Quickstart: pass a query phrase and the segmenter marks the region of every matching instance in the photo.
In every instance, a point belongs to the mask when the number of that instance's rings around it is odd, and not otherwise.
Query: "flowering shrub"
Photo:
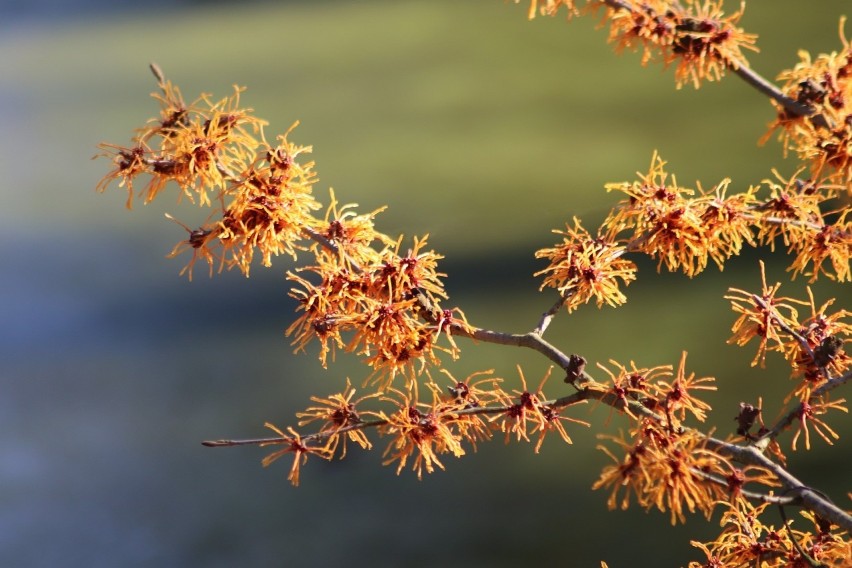
[[[777,113],[767,136],[778,132],[785,148],[801,158],[801,167],[789,180],[778,174],[737,191],[728,178],[708,188],[682,186],[657,153],[637,179],[605,185],[618,196],[600,227],[589,232],[576,217],[557,231],[558,243],[534,253],[548,265],[536,274],[558,297],[531,331],[516,335],[477,327],[451,302],[442,284],[441,256],[428,248],[427,237],[395,238],[377,231],[375,221],[381,210],[361,214],[351,205],[341,205],[332,192],[324,207],[313,192],[317,179],[308,147],[291,142],[292,128],[273,142],[266,141],[263,121],[240,103],[241,88],[220,101],[204,95],[189,104],[155,65],[160,114],[134,135],[130,146],[101,145],[113,166],[97,187],[102,191],[116,182],[128,192],[127,206],[156,199],[170,184],[178,187],[178,197],[210,210],[209,220],[176,245],[171,255],[189,257],[181,272],[191,279],[199,261],[209,274],[236,268],[247,276],[256,257],[267,267],[281,253],[299,263],[287,275],[298,314],[287,331],[297,352],[316,342],[324,368],[339,350],[356,354],[369,370],[360,397],[347,378],[343,390],[297,413],[297,427],[266,424],[275,435],[263,439],[209,441],[208,446],[258,445],[272,447],[263,465],[291,456],[289,479],[296,486],[306,459],[344,457],[350,445],[371,449],[371,433],[386,439],[384,463],[422,475],[443,468],[445,455],[460,457],[496,435],[507,441],[534,441],[536,453],[549,433],[570,445],[568,426],[591,426],[573,415],[573,407],[594,400],[630,418],[628,431],[599,434],[600,448],[610,459],[593,488],[609,490],[609,508],[628,508],[631,503],[668,513],[672,523],[684,522],[686,513],[721,511],[721,532],[715,542],[693,543],[705,557],[689,566],[798,566],[849,565],[852,516],[786,470],[786,451],[808,450],[817,439],[832,445],[841,435],[830,426],[831,414],[848,411],[836,390],[851,381],[852,363],[843,346],[852,331],[847,310],[834,307],[835,301],[780,296],[780,283],[768,284],[764,275],[757,292],[731,288],[727,296],[735,315],[730,342],[742,346],[758,344],[752,366],[777,353],[789,364],[794,382],[774,423],[765,422],[763,401],[741,403],[736,431],[721,438],[701,427],[711,409],[703,395],[717,388],[715,379],[688,371],[686,352],[677,364],[644,368],[612,361],[596,364],[594,373],[583,356],[565,353],[543,338],[553,318],[590,302],[617,307],[628,300],[624,289],[637,278],[636,255],[649,255],[660,269],[698,277],[711,261],[720,268],[745,247],[784,245],[791,275],[849,283],[852,227],[847,219],[852,186],[852,49],[841,33],[841,51],[813,58],[803,51],[795,68],[781,73],[779,89],[751,70],[743,53],[755,49],[756,36],[736,26],[745,6],[727,16],[720,1],[531,0],[528,14],[602,15],[616,50],[642,50],[642,65],[655,61],[675,66],[676,87],[721,79],[730,70],[768,96]],[[521,389],[507,391],[491,369],[457,379],[449,366],[469,340],[534,349],[554,365],[533,388],[519,366]],[[555,367],[574,391],[557,399],[544,390]],[[764,511],[771,505],[781,508],[783,524],[768,525]],[[802,509],[795,524],[785,516],[789,508]]]

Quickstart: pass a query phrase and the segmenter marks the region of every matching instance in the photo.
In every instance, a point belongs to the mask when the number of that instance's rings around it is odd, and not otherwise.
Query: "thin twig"
[[[764,493],[743,489],[738,489],[737,493],[751,500],[766,503],[776,504],[780,506],[794,504],[795,497],[776,495],[772,493]],[[697,468],[690,468],[690,472],[694,475],[712,483],[730,489],[730,485],[726,480],[707,472]]]
[[[149,62],[149,67],[161,87],[165,85],[166,81],[162,70],[157,63],[153,62]]]
[[[727,63],[731,70],[742,79],[761,93],[780,104],[787,112],[796,116],[806,117],[810,117],[816,126],[827,126],[825,119],[822,115],[815,115],[814,109],[807,105],[801,103],[785,95],[772,83],[756,72],[751,68],[741,62],[731,60]]]
[[[537,325],[532,332],[541,337],[545,332],[554,318],[559,312],[571,295],[570,291],[560,295],[559,299],[546,311],[542,315]]]
[[[300,437],[301,442],[320,440],[336,435],[344,434],[351,431],[383,426],[390,422],[385,419],[355,422],[339,428],[314,432]],[[228,447],[252,445],[258,445],[263,446],[290,443],[291,439],[279,436],[272,437],[234,440],[226,439],[203,441],[202,445],[209,447]],[[491,415],[505,413],[512,409],[512,405],[502,406],[471,407],[452,411],[453,415],[460,416],[481,415],[479,414]],[[542,402],[541,406],[556,409],[586,402],[588,398],[582,391],[565,397]]]
[[[784,526],[794,547],[801,556],[803,558],[812,566],[818,568],[828,568],[825,564],[818,562],[804,551],[791,528],[783,505],[778,503],[779,512]]]
[[[828,123],[823,115],[815,113],[813,108],[787,96],[775,85],[743,62],[729,57],[724,62],[725,66],[747,83],[758,91],[779,104],[790,114],[802,117],[810,117],[815,126],[828,127]],[[630,3],[619,0],[602,0],[602,3],[615,10],[625,10],[630,11],[632,7]]]
[[[796,340],[815,364],[816,362],[816,356],[809,344],[807,339],[793,329],[785,322],[783,318],[778,315],[771,305],[766,302],[762,297],[756,294],[752,294],[751,299],[761,308],[772,314],[772,317],[782,330]],[[827,376],[826,378],[832,378]]]

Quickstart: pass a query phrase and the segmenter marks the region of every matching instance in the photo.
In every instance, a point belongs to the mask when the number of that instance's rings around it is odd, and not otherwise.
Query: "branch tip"
[[[164,75],[161,69],[158,64],[154,62],[150,62],[149,67],[152,73],[161,85],[165,83]]]

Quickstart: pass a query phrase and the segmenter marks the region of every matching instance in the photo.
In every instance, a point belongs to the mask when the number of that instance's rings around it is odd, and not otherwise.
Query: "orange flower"
[[[852,106],[852,82],[849,77],[852,69],[852,48],[842,33],[846,18],[841,16],[839,33],[842,49],[838,52],[818,55],[814,60],[806,50],[799,51],[800,62],[792,69],[782,72],[777,78],[784,83],[781,90],[789,97],[813,109],[813,116],[791,115],[779,103],[772,101],[779,112],[762,142],[778,129],[785,149],[795,151],[801,160],[810,163],[811,174],[825,176],[850,192],[848,183],[852,178],[852,125],[849,120],[849,110]]]
[[[798,428],[791,442],[791,447],[795,452],[798,439],[804,432],[805,449],[810,451],[810,426],[828,445],[833,445],[833,441],[839,439],[839,435],[820,417],[832,409],[848,412],[848,408],[844,407],[845,399],[830,401],[827,394],[812,399],[807,392],[806,399],[802,400],[796,413]]]
[[[291,295],[300,302],[299,310],[304,312],[287,330],[288,335],[295,334],[294,343],[300,351],[315,337],[322,343],[320,358],[324,365],[331,348],[341,347],[366,357],[365,362],[377,372],[374,378],[384,386],[389,385],[397,374],[402,373],[411,384],[426,365],[439,363],[438,352],[445,352],[456,358],[459,350],[450,335],[453,329],[468,327],[460,311],[437,309],[438,299],[446,297],[440,279],[443,275],[437,272],[437,260],[442,257],[431,251],[421,252],[426,239],[419,239],[405,257],[397,254],[401,241],[396,243],[396,249],[385,248],[372,264],[355,267],[339,254],[317,250],[317,265],[300,269],[316,273],[321,279],[319,285],[290,272],[287,277],[301,287],[291,290]],[[437,344],[440,334],[449,338],[449,348]],[[347,333],[352,336],[345,340],[343,334]]]
[[[361,304],[367,301],[359,283],[359,276],[346,268],[334,267],[339,257],[330,255],[319,255],[320,265],[315,267],[304,267],[301,271],[313,271],[322,275],[323,281],[317,285],[293,272],[287,272],[287,279],[301,287],[291,289],[290,296],[296,299],[299,304],[296,310],[304,312],[287,328],[286,335],[294,337],[292,344],[296,346],[295,352],[304,351],[312,339],[317,339],[321,345],[319,358],[323,367],[327,367],[327,357],[330,352],[333,359],[335,347],[342,349],[346,347],[342,334],[352,329],[360,320]]]
[[[767,351],[784,351],[785,342],[784,338],[785,330],[797,325],[798,313],[794,305],[805,303],[788,297],[775,297],[781,283],[777,283],[771,287],[767,286],[764,266],[761,261],[762,292],[758,295],[737,288],[730,288],[725,298],[731,301],[733,312],[741,314],[732,327],[733,335],[727,342],[743,346],[756,336],[760,341],[756,355],[751,364],[764,366]]]
[[[609,364],[614,365],[618,373],[614,373],[604,365],[599,363],[598,367],[609,375],[611,384],[607,389],[623,406],[623,410],[633,419],[639,418],[631,411],[630,404],[636,402],[653,411],[659,406],[661,398],[666,395],[659,387],[661,378],[671,376],[673,368],[669,365],[647,368],[637,368],[635,363],[631,361],[629,369],[616,361],[610,359]]]
[[[509,406],[506,411],[493,417],[492,420],[499,420],[499,430],[505,433],[505,441],[508,442],[513,433],[518,441],[524,440],[528,442],[527,425],[529,421],[536,422],[543,399],[540,392],[532,393],[528,391],[524,375],[519,365],[517,369],[519,373],[522,387],[521,391],[515,390],[511,391],[517,396],[517,401]]]
[[[492,370],[472,373],[463,381],[456,381],[446,369],[440,369],[453,382],[444,392],[432,380],[426,384],[440,402],[437,407],[439,414],[446,417],[447,421],[460,438],[469,442],[475,451],[477,441],[491,439],[491,434],[488,422],[483,419],[483,413],[494,406],[505,406],[509,404],[510,398],[499,385],[502,379],[491,376]]]
[[[651,419],[642,419],[632,431],[632,442],[625,441],[623,434],[617,437],[604,435],[598,437],[611,440],[626,452],[623,458],[619,458],[603,445],[597,446],[616,463],[605,467],[592,489],[611,488],[611,493],[607,503],[610,510],[618,507],[618,496],[624,488],[619,507],[627,510],[631,492],[635,495],[639,504],[647,510],[654,507],[661,511],[670,511],[672,524],[685,521],[684,510],[703,512],[709,518],[715,501],[725,493],[720,486],[707,480],[706,475],[724,476],[726,462],[714,452],[704,448],[704,440],[701,435],[690,431],[663,430],[657,422]]]
[[[746,192],[729,196],[725,194],[731,180],[725,179],[707,193],[696,199],[696,203],[703,210],[698,214],[704,227],[704,239],[708,246],[708,253],[721,270],[726,259],[739,254],[744,242],[754,247],[752,208],[757,202],[755,195],[757,187],[749,187]]]
[[[706,413],[711,409],[710,405],[695,396],[695,391],[715,391],[718,387],[708,384],[716,380],[712,377],[696,378],[694,373],[690,373],[687,377],[685,370],[685,364],[687,353],[683,351],[675,379],[670,384],[661,380],[657,381],[657,386],[665,395],[663,406],[668,425],[672,428],[679,428],[684,420],[687,413],[691,414],[698,420],[702,422],[706,419]]]
[[[239,94],[243,89],[236,87],[234,95],[213,103],[206,94],[187,108],[179,92],[168,83],[161,83],[163,95],[154,95],[162,102],[161,118],[152,126],[139,130],[133,140],[135,144],[131,149],[102,144],[107,153],[101,155],[112,155],[117,168],[106,175],[96,188],[102,192],[113,179],[121,179],[121,185],[127,184],[129,193],[128,208],[133,197],[131,180],[143,172],[152,176],[145,192],[145,203],[153,201],[171,180],[181,189],[181,195],[204,206],[211,206],[210,190],[215,192],[215,198],[221,202],[229,184],[253,162],[256,150],[262,139],[262,128],[266,122],[251,115],[252,110],[240,108]]]
[[[547,258],[550,262],[548,267],[535,273],[535,276],[546,276],[540,288],[553,287],[566,299],[565,304],[569,312],[595,298],[599,308],[605,303],[611,306],[617,306],[626,302],[626,296],[620,291],[618,281],[626,285],[635,279],[636,267],[634,263],[622,258],[626,248],[616,244],[606,237],[592,238],[575,216],[573,229],[567,225],[565,231],[552,231],[557,234],[564,235],[563,242],[553,248],[541,249],[535,253],[536,258]]]
[[[618,508],[626,511],[629,507],[631,494],[639,494],[644,486],[648,481],[647,474],[643,468],[643,461],[647,453],[647,449],[643,443],[631,444],[624,437],[623,432],[618,436],[599,434],[598,439],[607,439],[614,443],[622,450],[626,452],[624,458],[619,458],[603,444],[599,444],[597,448],[606,454],[614,463],[604,468],[598,480],[593,484],[592,489],[611,488],[610,494],[607,500],[607,506],[611,510]]]
[[[744,32],[737,24],[743,13],[744,4],[740,10],[728,16],[724,14],[721,0],[686,0],[683,4],[663,0],[648,0],[641,2],[628,2],[618,8],[607,7],[607,14],[610,21],[609,41],[615,44],[617,52],[626,48],[635,49],[641,46],[643,50],[642,65],[646,64],[659,54],[665,66],[676,62],[675,77],[677,88],[690,81],[697,89],[702,80],[719,80],[727,68],[736,68],[747,64],[742,49],[757,51],[755,45],[756,35]]]
[[[768,179],[762,181],[770,190],[770,197],[754,209],[758,217],[759,238],[762,243],[770,245],[774,251],[776,236],[782,236],[784,244],[793,247],[796,242],[801,240],[803,235],[817,230],[822,219],[819,203],[827,198],[823,193],[815,190],[802,190],[799,185],[798,172],[788,179],[784,179],[779,173],[773,170],[776,180]]]
[[[852,543],[844,531],[832,532],[832,526],[808,511],[802,511],[800,515],[814,527],[810,530],[800,530],[789,524],[777,529],[773,526],[764,524],[762,518],[769,504],[763,503],[755,506],[743,499],[739,499],[727,505],[728,509],[723,513],[720,524],[724,528],[715,541],[709,543],[691,542],[693,546],[702,550],[708,559],[706,563],[690,562],[689,568],[711,568],[733,566],[759,566],[769,568],[793,567],[818,565],[823,566],[845,566],[852,555]],[[804,557],[800,551],[804,551],[810,558]]]
[[[168,138],[191,120],[190,115],[199,111],[197,101],[187,107],[179,88],[170,81],[164,78],[161,71],[158,67],[152,66],[151,68],[158,80],[160,91],[156,91],[150,95],[160,103],[160,120],[152,119],[148,121],[149,126],[138,130],[137,135],[140,140],[145,140],[155,135],[159,135]]]
[[[448,338],[454,325],[465,325],[463,318],[455,318],[452,311],[437,311],[438,301],[446,297],[441,280],[444,275],[437,271],[437,261],[442,257],[433,251],[420,252],[426,243],[426,239],[415,239],[414,245],[404,257],[398,253],[401,241],[397,242],[395,250],[385,249],[377,263],[362,268],[359,291],[365,299],[359,306],[358,319],[353,328],[353,337],[346,349],[366,356],[366,362],[377,371],[377,379],[386,386],[401,372],[411,384],[415,381],[415,375],[427,365],[439,363],[438,352],[446,352],[453,358],[458,357],[459,349],[452,340],[448,348],[437,344],[438,336],[442,331]],[[438,318],[439,324],[433,323]]]
[[[287,141],[287,134],[280,136],[278,147],[268,148],[264,157],[258,157],[258,150],[265,143],[262,132],[265,123],[240,105],[241,88],[235,86],[233,95],[214,102],[206,94],[191,105],[186,106],[179,92],[156,71],[162,92],[156,96],[162,106],[160,119],[138,132],[131,148],[103,144],[104,155],[112,158],[116,166],[96,186],[102,192],[114,179],[128,189],[128,208],[134,197],[133,181],[142,173],[150,177],[144,193],[146,203],[154,200],[170,182],[175,182],[183,196],[202,206],[217,206],[218,221],[209,220],[199,230],[188,230],[191,238],[175,246],[170,257],[192,248],[192,259],[181,272],[192,274],[192,266],[198,257],[207,260],[212,272],[214,257],[221,261],[220,268],[237,266],[247,277],[255,252],[259,253],[265,266],[270,266],[272,256],[284,253],[293,256],[303,247],[299,243],[317,223],[310,212],[320,207],[311,194],[316,178],[312,162],[303,164],[298,161],[299,154],[310,152],[310,148],[297,146]],[[212,250],[222,248],[221,256]]]
[[[379,413],[380,418],[386,420],[387,424],[381,428],[382,433],[393,437],[384,454],[386,458],[385,465],[398,461],[397,474],[403,469],[411,456],[416,453],[412,467],[420,480],[424,470],[428,473],[433,473],[436,466],[444,470],[444,466],[437,456],[441,454],[450,453],[459,458],[466,453],[461,445],[462,437],[451,428],[455,413],[442,407],[439,399],[433,397],[432,404],[419,403],[414,392],[410,390],[406,393],[392,388],[388,390],[390,395],[381,398],[398,406],[396,411],[387,416],[384,412]]]
[[[457,381],[447,369],[441,369],[441,372],[447,376],[453,384],[447,388],[452,406],[459,410],[482,408],[490,406],[507,406],[511,400],[510,396],[499,386],[502,382],[502,378],[492,377],[493,370],[475,372],[467,376],[464,381]]]
[[[803,382],[794,394],[799,394],[805,391],[809,391],[823,383],[833,375],[844,374],[852,365],[852,357],[846,354],[843,347],[846,337],[852,335],[852,326],[844,321],[851,315],[847,310],[841,310],[831,313],[827,310],[834,303],[834,299],[827,301],[817,310],[811,289],[807,288],[812,315],[796,326],[797,337],[790,337],[785,346],[785,356],[794,366],[794,376],[802,376]]]
[[[291,427],[287,427],[288,435],[269,422],[264,425],[278,434],[280,439],[262,444],[262,446],[275,445],[281,445],[286,446],[266,456],[262,461],[262,465],[266,467],[281,457],[289,453],[294,454],[294,460],[287,478],[294,486],[298,486],[300,480],[299,476],[301,466],[306,462],[309,455],[315,455],[327,460],[332,459],[332,453],[327,446],[311,446]]]
[[[225,251],[232,257],[227,260],[229,266],[236,266],[248,277],[255,251],[261,254],[263,266],[270,267],[272,255],[287,254],[295,258],[298,250],[305,250],[300,242],[305,238],[303,230],[315,222],[311,214],[319,205],[310,193],[310,187],[298,183],[290,184],[286,179],[279,176],[271,169],[251,171],[231,203],[224,212],[220,225],[222,229],[219,238]]]
[[[546,372],[535,392],[528,391],[522,368],[517,366],[523,390],[512,390],[517,397],[515,403],[510,405],[503,411],[493,417],[492,421],[499,420],[498,428],[505,433],[505,439],[506,443],[514,433],[517,441],[529,441],[528,428],[532,424],[532,433],[538,432],[539,436],[535,448],[535,453],[539,452],[547,433],[556,431],[565,443],[571,445],[572,441],[565,430],[562,421],[568,421],[587,426],[587,422],[559,415],[561,408],[546,402],[547,398],[543,392],[543,388],[551,374],[552,367]]]
[[[849,210],[844,210],[834,222],[830,223],[821,222],[814,230],[801,233],[801,238],[792,243],[790,249],[797,252],[797,256],[790,267],[794,277],[800,273],[811,276],[810,282],[816,281],[820,273],[824,273],[828,277],[844,283],[852,280],[852,271],[850,271],[850,258],[852,258],[852,222],[846,220]],[[830,268],[823,267],[827,260]],[[808,269],[809,264],[813,267]]]
[[[608,216],[603,225],[612,239],[623,231],[632,232],[627,249],[642,252],[658,260],[658,270],[665,264],[669,271],[681,269],[691,277],[701,272],[706,267],[710,251],[718,244],[709,239],[705,222],[706,206],[699,201],[692,200],[693,190],[679,186],[674,176],[668,181],[669,175],[665,168],[665,163],[655,151],[648,174],[638,173],[640,181],[605,185],[608,191],[617,190],[627,195]],[[720,238],[718,231],[714,238]]]
[[[311,400],[318,404],[296,414],[299,419],[299,426],[303,426],[316,421],[323,421],[318,435],[328,437],[327,448],[333,456],[342,440],[341,460],[346,454],[346,438],[356,443],[363,449],[370,449],[372,445],[367,438],[363,429],[358,427],[364,422],[356,406],[364,400],[377,397],[380,393],[372,393],[352,401],[355,391],[347,377],[346,386],[343,392],[324,398],[312,396]]]
[[[394,242],[390,237],[376,231],[373,222],[376,215],[386,208],[380,208],[368,214],[357,214],[351,209],[357,206],[352,204],[339,207],[334,192],[330,190],[330,201],[323,224],[318,232],[332,245],[337,248],[337,252],[341,257],[344,263],[350,263],[354,269],[379,262],[381,253],[374,248],[374,243],[378,243],[382,248],[392,246]]]
[[[189,248],[192,252],[191,259],[180,272],[181,276],[186,273],[191,282],[195,262],[200,258],[207,262],[210,276],[212,277],[214,266],[214,260],[220,260],[220,270],[225,265],[220,253],[214,253],[214,248],[219,245],[218,236],[221,229],[217,224],[206,223],[197,229],[191,229],[167,213],[166,217],[177,223],[189,233],[189,238],[178,243],[166,257],[173,258],[181,254]]]
[[[128,195],[126,207],[131,210],[134,196],[134,181],[140,174],[159,173],[156,169],[159,162],[150,148],[142,142],[138,142],[134,147],[124,147],[103,143],[98,146],[103,151],[94,157],[107,157],[113,161],[115,168],[107,173],[96,185],[96,191],[103,193],[113,181],[119,180],[118,187],[127,187]],[[152,176],[149,186],[157,185],[156,193],[163,187],[168,180],[166,176],[161,174]]]

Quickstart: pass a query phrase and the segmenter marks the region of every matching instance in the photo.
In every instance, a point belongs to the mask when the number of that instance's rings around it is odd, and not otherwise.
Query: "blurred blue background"
[[[312,356],[293,356],[283,332],[293,317],[285,279],[286,258],[246,279],[235,273],[188,282],[176,276],[183,262],[162,258],[186,233],[162,217],[168,211],[191,223],[200,212],[166,198],[128,213],[123,189],[97,195],[92,188],[111,164],[90,159],[100,141],[126,144],[133,130],[157,112],[148,62],[156,61],[191,101],[201,91],[226,96],[234,83],[248,86],[243,102],[269,121],[268,138],[301,121],[290,139],[314,146],[321,201],[332,186],[342,202],[358,202],[363,212],[388,204],[377,225],[385,233],[430,234],[430,244],[443,255],[450,296],[476,325],[517,332],[529,330],[554,297],[537,291],[535,250],[556,241],[550,231],[577,214],[594,228],[614,201],[602,184],[632,178],[657,148],[681,182],[711,185],[729,175],[740,188],[769,176],[773,165],[789,175],[796,165],[781,159],[778,144],[755,145],[774,113],[765,100],[736,78],[676,92],[671,71],[637,66],[637,54],[615,57],[593,18],[526,20],[527,3],[428,1],[314,1],[278,2],[0,2],[0,293],[0,566],[529,566],[630,566],[640,557],[662,567],[698,558],[688,539],[711,539],[719,528],[699,518],[671,529],[667,514],[605,511],[606,494],[589,489],[607,458],[593,448],[607,409],[580,407],[574,414],[595,424],[591,431],[569,427],[575,446],[547,442],[538,456],[526,445],[489,444],[424,480],[380,465],[384,440],[371,452],[352,451],[344,462],[308,462],[299,489],[286,483],[287,462],[261,469],[262,449],[204,449],[201,439],[264,436],[263,421],[289,425],[311,395],[337,392],[348,375],[358,384],[365,372],[344,357],[324,372]],[[587,308],[557,319],[548,335],[551,342],[594,361],[635,360],[638,365],[676,364],[682,349],[689,350],[689,369],[720,378],[711,419],[721,435],[731,431],[738,402],[764,394],[768,418],[774,418],[789,382],[783,364],[750,370],[753,347],[742,350],[725,344],[733,318],[722,296],[728,286],[758,287],[757,258],[767,259],[771,280],[786,280],[783,255],[762,250],[733,259],[723,274],[712,268],[694,282],[678,275],[657,275],[653,263],[641,262],[640,280],[627,289],[629,303],[619,310]],[[837,50],[836,22],[848,2],[826,0],[812,11],[791,0],[749,4],[742,26],[760,34],[761,52],[749,60],[769,78],[796,61],[796,49]],[[791,466],[803,479],[840,497],[849,489],[849,440],[832,450],[818,439],[813,451],[792,457]],[[542,359],[511,349],[463,343],[464,358],[448,366],[457,377],[490,367],[513,384],[518,362],[534,384],[547,367]],[[848,297],[848,289],[819,284],[817,298]],[[847,418],[832,422],[841,434],[850,431]],[[569,392],[554,379],[552,396]],[[612,417],[610,432],[624,424]],[[802,291],[801,280],[785,289]]]

